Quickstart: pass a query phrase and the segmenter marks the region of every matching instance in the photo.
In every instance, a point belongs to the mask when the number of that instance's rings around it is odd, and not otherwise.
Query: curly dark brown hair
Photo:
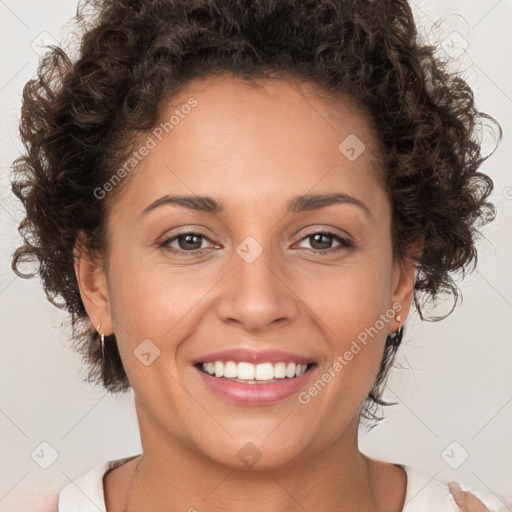
[[[440,57],[434,45],[420,42],[412,12],[405,0],[136,0],[91,0],[80,3],[74,20],[82,30],[79,50],[74,62],[62,48],[53,45],[41,59],[36,77],[24,86],[20,130],[25,152],[13,164],[12,192],[22,201],[27,214],[18,227],[24,242],[13,254],[12,267],[17,276],[27,278],[39,274],[49,301],[70,313],[74,345],[89,366],[88,380],[102,384],[112,393],[130,389],[113,334],[106,344],[105,362],[102,370],[99,336],[84,309],[75,275],[73,249],[79,233],[85,233],[84,247],[92,253],[107,254],[106,226],[109,209],[126,180],[100,201],[93,192],[107,182],[134,150],[137,136],[156,126],[162,106],[192,79],[228,72],[241,76],[249,82],[254,78],[296,77],[319,85],[325,93],[348,93],[371,116],[383,154],[382,164],[392,208],[392,244],[395,258],[412,258],[418,267],[413,300],[422,320],[422,307],[447,295],[454,299],[453,308],[461,295],[453,276],[474,269],[477,261],[476,240],[481,233],[476,229],[495,219],[496,207],[487,200],[493,189],[493,179],[478,171],[484,159],[477,131],[484,118],[499,125],[492,117],[476,110],[472,89],[460,75],[449,69],[449,61]],[[360,412],[365,419],[378,419],[372,410],[377,405],[391,405],[382,399],[385,383],[401,339],[388,335],[379,374]],[[28,274],[20,270],[21,264],[38,260],[39,268]],[[411,247],[422,237],[424,250],[412,254]]]

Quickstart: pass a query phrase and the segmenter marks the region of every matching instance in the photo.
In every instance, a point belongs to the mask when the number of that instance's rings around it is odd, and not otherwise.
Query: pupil
[[[324,233],[318,233],[320,234],[313,235],[313,238],[316,244],[317,241],[318,243],[319,237],[324,237],[328,239],[328,240],[331,238],[330,235],[322,234]],[[324,246],[319,248],[329,248],[329,241],[322,243],[323,242],[319,242],[319,244]]]
[[[180,237],[180,241],[184,239],[185,239],[185,244],[183,244],[180,243],[180,247],[182,248],[189,249],[191,245],[183,246],[186,244],[193,244],[193,239],[199,239],[201,238],[197,235],[191,234],[187,235],[183,236],[185,237]],[[200,239],[197,247],[192,247],[193,249],[200,248],[201,244],[201,243]]]

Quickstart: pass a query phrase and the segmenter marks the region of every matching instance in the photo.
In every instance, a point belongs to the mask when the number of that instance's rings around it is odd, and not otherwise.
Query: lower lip
[[[275,403],[299,392],[307,383],[317,366],[313,364],[305,373],[297,377],[280,379],[276,383],[256,384],[246,384],[224,378],[218,378],[206,373],[195,367],[200,377],[207,387],[217,394],[232,402],[253,405],[259,405]]]

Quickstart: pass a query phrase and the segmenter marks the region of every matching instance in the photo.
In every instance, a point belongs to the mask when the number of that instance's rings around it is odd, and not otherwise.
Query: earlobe
[[[410,263],[402,263],[398,265],[398,276],[395,287],[392,294],[391,307],[396,310],[398,315],[400,316],[400,320],[396,319],[399,324],[403,323],[408,316],[412,302],[416,272],[416,267]],[[398,329],[399,325],[397,325],[395,331]],[[398,309],[398,304],[400,305],[400,309]]]
[[[83,244],[79,242],[77,236],[77,241],[73,250],[74,264],[74,268],[79,290],[84,306],[91,321],[94,326],[101,324],[103,333],[106,334],[113,332],[110,309],[110,302],[104,269],[100,258],[93,258]]]
[[[399,312],[401,319],[401,324],[405,321],[409,314],[414,294],[415,285],[418,273],[418,263],[423,246],[423,236],[421,236],[412,248],[412,253],[413,257],[409,257],[395,264],[395,273],[393,283],[393,288],[391,305],[400,304],[401,308]],[[395,331],[400,326],[397,325]]]

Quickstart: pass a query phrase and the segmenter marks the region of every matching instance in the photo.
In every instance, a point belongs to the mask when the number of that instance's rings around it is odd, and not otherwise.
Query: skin
[[[263,89],[250,88],[242,79],[227,75],[189,83],[161,113],[164,121],[192,96],[199,104],[155,146],[133,171],[117,197],[108,218],[110,249],[107,259],[93,258],[76,245],[76,274],[89,319],[106,335],[115,333],[122,359],[134,392],[143,454],[105,475],[104,484],[108,512],[147,510],[269,511],[322,510],[390,512],[403,509],[407,477],[399,467],[367,457],[358,450],[359,410],[378,373],[387,333],[395,333],[401,324],[393,317],[307,406],[294,395],[276,404],[259,405],[234,404],[218,396],[203,384],[191,361],[210,352],[236,347],[283,350],[307,356],[318,364],[312,382],[330,368],[338,356],[346,352],[358,335],[398,303],[402,323],[410,311],[416,268],[410,261],[393,261],[391,247],[391,205],[375,162],[378,152],[371,125],[347,97],[323,99],[315,85],[293,79],[266,82]],[[287,201],[298,194],[346,193],[365,204],[369,214],[356,205],[344,203],[301,213],[286,213]],[[143,209],[165,194],[191,194],[212,197],[224,203],[225,213],[212,214],[167,204],[141,216]],[[349,161],[337,148],[349,134],[356,134],[367,148],[355,161]],[[248,235],[255,239],[264,252],[250,264],[235,251]],[[147,367],[133,353],[145,338],[159,348],[161,354]],[[262,457],[249,469],[236,453],[250,441]],[[311,235],[328,230],[355,243],[349,250],[333,237],[316,244]],[[180,233],[199,232],[205,235],[188,243],[182,236],[161,249],[158,244]],[[199,246],[206,250],[202,255],[189,253]]]
[[[450,484],[450,491],[452,494],[456,503],[460,508],[464,512],[489,512],[481,500],[469,492],[463,491],[458,484]]]

